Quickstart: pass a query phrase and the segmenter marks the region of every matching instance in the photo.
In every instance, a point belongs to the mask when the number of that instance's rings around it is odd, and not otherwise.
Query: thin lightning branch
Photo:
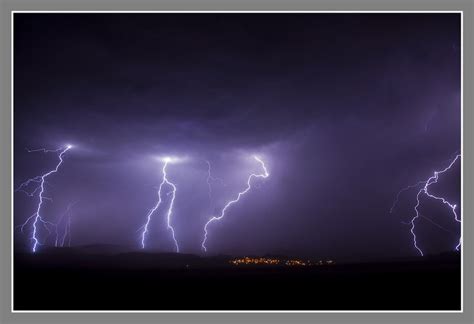
[[[219,182],[224,185],[224,181],[220,178],[214,177],[211,175],[211,163],[207,160],[205,160],[205,161],[208,166],[208,175],[206,179],[206,180],[208,187],[209,202],[211,209],[212,207],[212,182]]]
[[[457,154],[454,159],[452,159],[448,166],[444,169],[440,171],[435,171],[432,176],[425,181],[421,183],[420,182],[413,186],[408,187],[399,192],[399,194],[404,190],[407,190],[408,188],[423,184],[423,187],[418,190],[416,197],[416,204],[414,207],[415,214],[409,223],[411,226],[410,232],[411,232],[413,239],[413,244],[414,246],[421,256],[425,255],[418,245],[415,230],[415,223],[418,218],[423,216],[420,214],[418,209],[421,203],[419,198],[423,195],[429,198],[437,200],[448,206],[451,210],[454,216],[455,222],[461,223],[461,220],[458,216],[456,210],[456,204],[449,203],[444,197],[436,196],[429,192],[429,187],[433,184],[437,183],[440,175],[450,170],[457,161],[461,156],[461,154]],[[458,252],[462,242],[462,238],[460,235],[459,242],[455,248]],[[392,211],[396,203],[393,204],[391,211]],[[432,223],[437,224],[429,219]],[[428,219],[427,216],[423,218]],[[396,202],[398,200],[398,194]]]
[[[143,231],[142,232],[142,237],[141,242],[142,248],[145,248],[145,239],[148,232],[148,228],[151,220],[151,217],[156,210],[158,209],[162,202],[162,189],[165,184],[169,185],[172,189],[171,194],[172,195],[170,203],[168,210],[166,214],[167,224],[167,229],[171,231],[173,242],[174,240],[175,248],[176,252],[179,253],[179,246],[175,236],[175,231],[171,224],[171,217],[173,209],[174,202],[176,195],[176,186],[168,180],[167,175],[166,169],[168,164],[171,160],[169,158],[165,158],[163,168],[162,167],[163,179],[158,190],[158,201],[156,205],[148,212],[147,216],[147,220],[144,226],[142,226]]]
[[[440,229],[452,234],[456,234],[452,231],[447,229],[436,222],[430,218],[427,217],[421,214],[420,213],[420,217],[421,217],[428,221]]]
[[[224,207],[221,212],[219,216],[214,216],[205,224],[204,229],[204,238],[201,244],[202,249],[207,252],[206,242],[208,237],[208,227],[212,222],[219,221],[224,217],[226,212],[228,208],[239,201],[241,197],[247,193],[251,188],[251,180],[254,178],[267,178],[269,175],[264,163],[262,160],[255,156],[254,157],[255,160],[260,163],[264,173],[258,174],[252,173],[247,180],[247,187],[242,191],[238,193],[237,197],[233,200],[229,201]]]
[[[27,196],[32,197],[37,193],[40,188],[39,184],[40,184],[42,180],[41,176],[39,176],[29,179],[22,183],[20,185],[15,191],[16,192],[22,192],[26,194]],[[36,183],[38,184],[34,189],[32,192],[26,191],[27,187],[29,187],[31,183]]]
[[[392,214],[395,208],[399,201],[400,195],[404,192],[409,190],[410,189],[415,188],[423,184],[425,184],[426,181],[420,181],[415,184],[411,185],[410,185],[400,190],[396,196],[396,197],[390,209],[390,213]]]
[[[20,228],[21,233],[24,233],[24,227],[28,224],[30,220],[34,218],[36,214],[35,214],[31,215],[31,216],[27,218],[25,222],[17,226],[16,227],[16,228]]]
[[[31,153],[33,152],[37,152],[50,153],[54,152],[55,153],[60,152],[64,149],[61,148],[53,150],[49,149],[42,148],[36,149],[31,150],[31,149],[26,148],[27,152]]]
[[[76,202],[68,204],[68,205],[65,212],[61,214],[56,223],[55,248],[59,246],[58,245],[62,247],[64,246],[64,243],[66,236],[70,230],[69,228],[68,230],[68,224],[69,223],[66,223],[61,243],[59,243],[59,238],[58,227],[61,223],[65,216],[67,215],[68,219],[68,222],[70,221],[72,211],[72,207],[76,204],[77,204],[77,200]]]
[[[208,175],[206,180],[208,185],[208,191],[210,204],[212,205],[212,193],[211,178],[212,180],[211,171],[211,166],[210,162],[206,160],[206,162],[208,166]]]
[[[70,223],[66,223],[66,224],[63,235],[60,246],[63,247],[64,247],[64,245],[68,232],[68,224]]]
[[[457,235],[457,234],[450,230],[444,227],[430,218],[422,214],[419,214],[420,217],[423,218],[440,229],[444,231],[452,234]],[[402,224],[407,225],[411,225],[411,221],[409,222],[401,221]]]
[[[61,243],[61,247],[64,247],[66,239],[67,237],[68,239],[68,247],[70,247],[71,239],[71,217],[69,214],[68,219],[68,220],[65,226],[64,232]]]
[[[71,247],[71,217],[69,217],[68,222],[68,247]]]
[[[21,184],[19,188],[23,189],[27,185],[33,182],[39,183],[38,189],[35,189],[34,193],[39,192],[38,194],[39,200],[36,211],[33,215],[26,220],[21,226],[22,232],[24,227],[30,220],[34,219],[32,226],[33,228],[31,239],[33,241],[32,250],[33,253],[37,251],[38,245],[41,245],[39,237],[37,236],[38,228],[39,223],[43,224],[44,227],[50,232],[46,225],[56,226],[57,225],[43,219],[41,215],[41,208],[45,199],[50,199],[44,196],[46,178],[58,171],[63,162],[63,155],[73,146],[69,145],[64,148],[55,150],[40,149],[34,150],[28,150],[28,152],[36,152],[41,151],[45,153],[54,152],[59,153],[59,161],[55,168],[41,176],[36,177],[28,180]]]

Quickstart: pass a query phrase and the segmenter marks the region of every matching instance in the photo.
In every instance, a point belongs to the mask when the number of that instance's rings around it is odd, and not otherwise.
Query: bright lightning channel
[[[429,192],[429,187],[433,184],[437,183],[440,175],[450,170],[457,161],[457,160],[461,158],[461,154],[457,154],[454,159],[452,159],[449,165],[444,169],[440,171],[435,171],[432,176],[425,181],[421,181],[414,185],[409,186],[401,190],[397,195],[397,197],[390,211],[392,213],[395,206],[398,201],[399,197],[402,192],[420,185],[424,185],[418,190],[416,197],[416,204],[414,207],[415,215],[408,224],[412,225],[411,226],[410,231],[412,235],[413,239],[413,245],[420,255],[424,257],[424,252],[419,246],[417,241],[417,237],[415,231],[415,222],[419,217],[427,218],[420,214],[418,209],[421,203],[419,198],[423,195],[429,198],[440,201],[444,204],[448,206],[451,210],[454,216],[455,222],[461,223],[461,220],[458,215],[456,211],[456,204],[453,204],[446,200],[444,197],[436,196]],[[459,251],[462,243],[462,238],[460,235],[459,241],[455,248],[456,251]]]
[[[219,216],[214,216],[205,224],[204,229],[204,238],[201,244],[202,249],[207,252],[206,242],[208,237],[208,226],[212,223],[216,221],[220,221],[224,217],[226,212],[228,208],[239,201],[241,197],[247,193],[251,188],[251,180],[254,178],[268,178],[269,174],[266,168],[265,164],[261,159],[254,155],[254,158],[261,166],[263,170],[263,173],[259,174],[252,173],[247,180],[247,187],[243,191],[239,192],[236,198],[228,202],[224,207],[221,212]]]
[[[31,239],[33,242],[32,247],[32,251],[34,254],[37,250],[38,245],[41,245],[40,240],[38,236],[38,227],[39,223],[43,225],[46,230],[51,234],[51,230],[47,226],[56,227],[56,224],[46,221],[41,215],[41,209],[44,201],[50,199],[50,198],[44,196],[45,190],[45,183],[47,178],[58,171],[63,162],[63,157],[66,152],[72,148],[71,144],[66,146],[66,147],[54,150],[48,150],[43,148],[34,150],[26,150],[29,152],[40,152],[48,153],[52,152],[59,153],[58,157],[59,161],[55,168],[40,176],[35,177],[28,180],[21,184],[16,191],[20,191],[25,193],[29,196],[34,196],[38,191],[39,201],[35,213],[32,215],[20,226],[22,231],[24,227],[28,224],[30,220],[34,219],[32,227],[33,229]],[[26,189],[31,183],[38,183],[38,185],[33,192],[29,193]]]
[[[171,217],[173,210],[174,201],[176,196],[176,185],[169,181],[166,170],[169,163],[173,163],[178,161],[177,159],[170,157],[166,157],[162,159],[163,163],[162,173],[163,177],[158,190],[158,201],[154,207],[148,212],[145,225],[143,227],[141,243],[143,250],[146,246],[145,241],[152,215],[158,209],[162,202],[162,189],[165,184],[172,188],[171,195],[171,199],[169,207],[166,214],[167,225],[167,229],[171,232],[175,247],[176,252],[179,253],[179,246],[175,236],[175,232],[173,227],[171,224]]]

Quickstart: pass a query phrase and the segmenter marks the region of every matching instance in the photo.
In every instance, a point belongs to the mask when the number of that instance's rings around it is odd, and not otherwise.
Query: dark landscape
[[[305,266],[267,265],[233,265],[229,261],[237,259],[229,256],[207,257],[169,253],[144,253],[140,252],[116,253],[98,249],[97,253],[87,250],[63,248],[36,254],[15,254],[14,304],[15,310],[459,310],[461,301],[461,278],[459,253],[450,253],[422,258],[400,259],[374,263],[340,263]]]

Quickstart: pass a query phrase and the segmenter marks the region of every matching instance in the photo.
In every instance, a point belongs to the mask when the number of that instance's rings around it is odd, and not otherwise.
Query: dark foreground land
[[[341,264],[306,267],[270,266],[231,266],[226,257],[202,258],[191,255],[136,253],[114,254],[92,254],[63,250],[36,254],[16,254],[14,264],[14,310],[21,310],[460,310],[461,277],[459,253],[441,256],[391,262],[352,264]]]

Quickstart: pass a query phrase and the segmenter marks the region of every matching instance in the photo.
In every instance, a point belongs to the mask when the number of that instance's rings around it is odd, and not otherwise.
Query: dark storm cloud
[[[186,201],[178,204],[177,221],[182,240],[192,249],[198,244],[202,222],[209,212],[195,212],[206,204],[205,167],[200,159],[207,158],[216,161],[216,174],[236,182],[227,195],[241,187],[250,166],[240,160],[243,153],[263,153],[271,169],[272,177],[235,210],[235,216],[218,225],[212,241],[214,250],[233,252],[278,252],[338,255],[402,255],[411,253],[406,229],[397,217],[386,215],[393,197],[399,188],[425,177],[460,148],[460,40],[459,15],[449,14],[354,14],[178,15],[16,14],[15,22],[15,180],[19,181],[37,172],[31,165],[31,155],[24,154],[23,147],[55,146],[70,142],[78,146],[70,155],[68,184],[73,183],[70,194],[88,202],[83,208],[78,243],[103,240],[129,244],[136,243],[133,232],[156,197],[153,189],[160,176],[151,157],[165,154],[188,155],[194,159],[174,175],[185,193]],[[85,233],[86,223],[95,227],[94,233]],[[103,220],[104,214],[111,218],[113,227]],[[250,243],[240,241],[244,232]],[[340,242],[352,242],[349,249]],[[116,201],[127,201],[126,207]]]

